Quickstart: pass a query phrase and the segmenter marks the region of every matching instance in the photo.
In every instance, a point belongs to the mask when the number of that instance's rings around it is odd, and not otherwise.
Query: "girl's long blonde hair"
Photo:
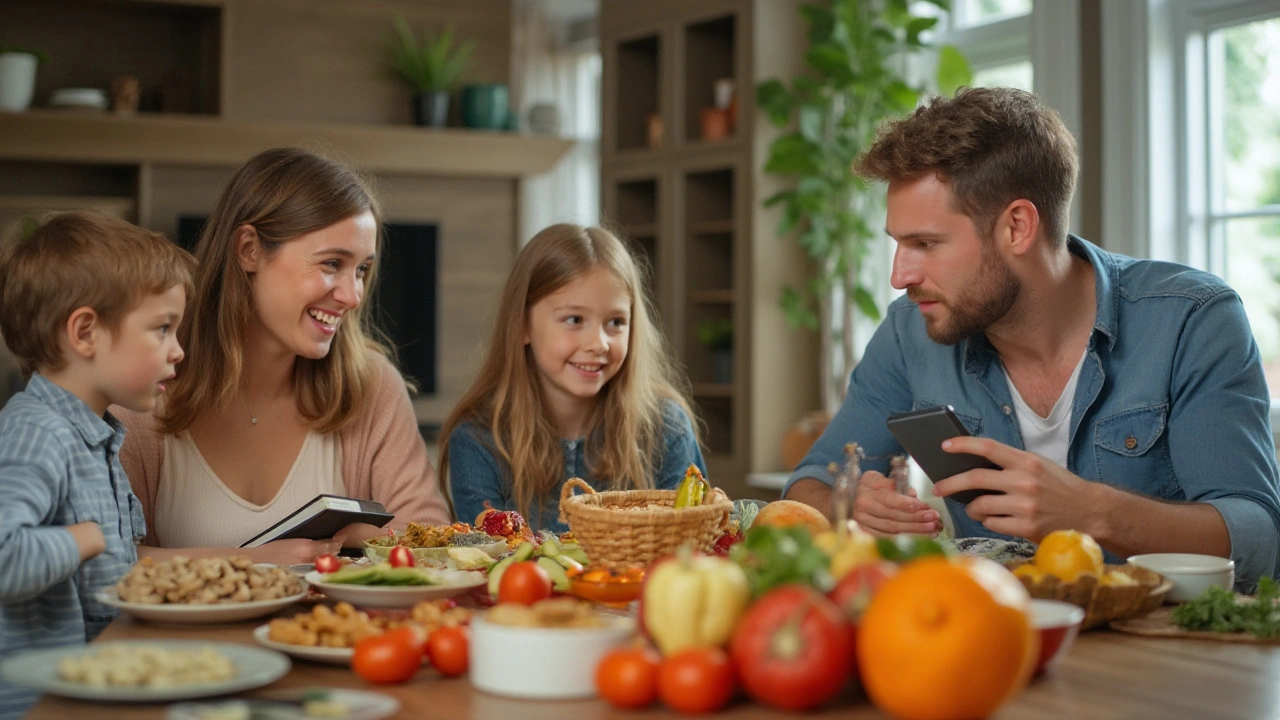
[[[593,476],[608,480],[614,489],[653,488],[654,457],[663,445],[664,403],[673,402],[692,420],[694,416],[684,394],[688,382],[669,358],[664,337],[654,323],[655,314],[645,290],[644,278],[633,256],[618,238],[602,228],[558,223],[539,232],[520,253],[505,285],[487,356],[476,378],[442,427],[439,451],[440,477],[448,477],[448,437],[465,421],[491,432],[495,455],[502,461],[518,510],[532,521],[545,523],[547,519],[530,517],[529,512],[559,490],[564,468],[563,448],[546,411],[531,349],[524,343],[530,307],[596,267],[607,269],[623,284],[631,298],[629,351],[617,374],[601,390],[586,429],[586,462]]]
[[[180,365],[159,418],[161,432],[174,433],[187,429],[203,414],[225,408],[235,400],[244,366],[245,328],[253,311],[250,280],[236,258],[237,229],[248,224],[256,230],[262,251],[270,258],[287,242],[368,211],[378,224],[375,253],[382,247],[381,210],[368,184],[353,170],[339,162],[302,149],[282,148],[264,151],[248,161],[233,175],[202,231],[195,253],[197,261],[194,293],[187,306],[187,316],[177,331],[187,359]],[[329,353],[322,359],[295,358],[294,387],[298,410],[313,430],[322,433],[334,432],[353,419],[374,389],[379,377],[378,361],[389,354],[379,332],[371,327],[366,308],[376,286],[376,266],[365,275],[365,302],[348,312],[334,337]]]

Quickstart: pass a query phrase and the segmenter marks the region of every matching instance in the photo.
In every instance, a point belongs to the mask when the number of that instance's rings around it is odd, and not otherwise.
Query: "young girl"
[[[539,232],[520,253],[505,286],[488,355],[478,375],[443,427],[440,454],[440,475],[449,479],[458,520],[472,522],[487,501],[500,510],[517,509],[535,529],[567,530],[558,520],[558,503],[563,482],[578,475],[598,489],[675,488],[691,463],[706,472],[687,402],[678,388],[686,382],[667,357],[662,336],[655,326],[638,267],[623,243],[602,228],[559,224]]]

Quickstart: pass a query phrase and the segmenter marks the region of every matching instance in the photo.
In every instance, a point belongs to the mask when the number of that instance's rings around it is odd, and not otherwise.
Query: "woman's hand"
[[[334,539],[322,540],[296,539],[286,539],[270,542],[255,548],[244,550],[242,554],[246,555],[255,562],[268,563],[284,566],[300,564],[312,564],[319,555],[335,554],[343,547],[340,541]]]

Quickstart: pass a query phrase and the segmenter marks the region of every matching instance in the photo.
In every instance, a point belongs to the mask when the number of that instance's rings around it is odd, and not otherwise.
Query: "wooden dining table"
[[[1195,639],[1142,637],[1106,630],[1084,632],[1051,672],[1038,678],[992,716],[1000,720],[1054,718],[1101,720],[1128,718],[1236,718],[1243,720],[1280,717],[1280,645],[1244,644]],[[667,717],[677,715],[658,705],[643,711],[620,711],[599,700],[545,701],[499,697],[475,690],[466,677],[445,680],[427,667],[404,685],[370,685],[347,668],[294,659],[291,672],[267,687],[235,696],[247,697],[287,688],[347,688],[385,693],[398,699],[402,707],[397,717],[512,720],[581,720]],[[187,640],[255,644],[251,631],[266,620],[207,626],[153,625],[122,614],[95,642],[118,640]],[[45,695],[27,716],[33,720],[77,718],[163,718],[167,705],[89,702]],[[809,717],[872,718],[887,717],[854,691]],[[774,718],[793,717],[741,698],[716,716],[730,718]],[[982,648],[973,649],[973,662],[982,663]],[[297,612],[296,606],[279,614],[287,617]]]

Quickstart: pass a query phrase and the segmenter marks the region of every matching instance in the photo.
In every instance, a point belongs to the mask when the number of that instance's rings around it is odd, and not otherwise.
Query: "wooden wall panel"
[[[350,0],[227,0],[225,118],[378,123],[411,123],[409,90],[386,77],[379,64],[384,40],[391,32],[393,15],[402,13],[419,34],[429,27],[433,33],[450,21],[456,25],[456,35],[477,40],[472,71],[464,81],[508,82],[510,73],[511,17],[510,0],[374,0],[358,2]],[[459,101],[455,92],[454,112]]]

